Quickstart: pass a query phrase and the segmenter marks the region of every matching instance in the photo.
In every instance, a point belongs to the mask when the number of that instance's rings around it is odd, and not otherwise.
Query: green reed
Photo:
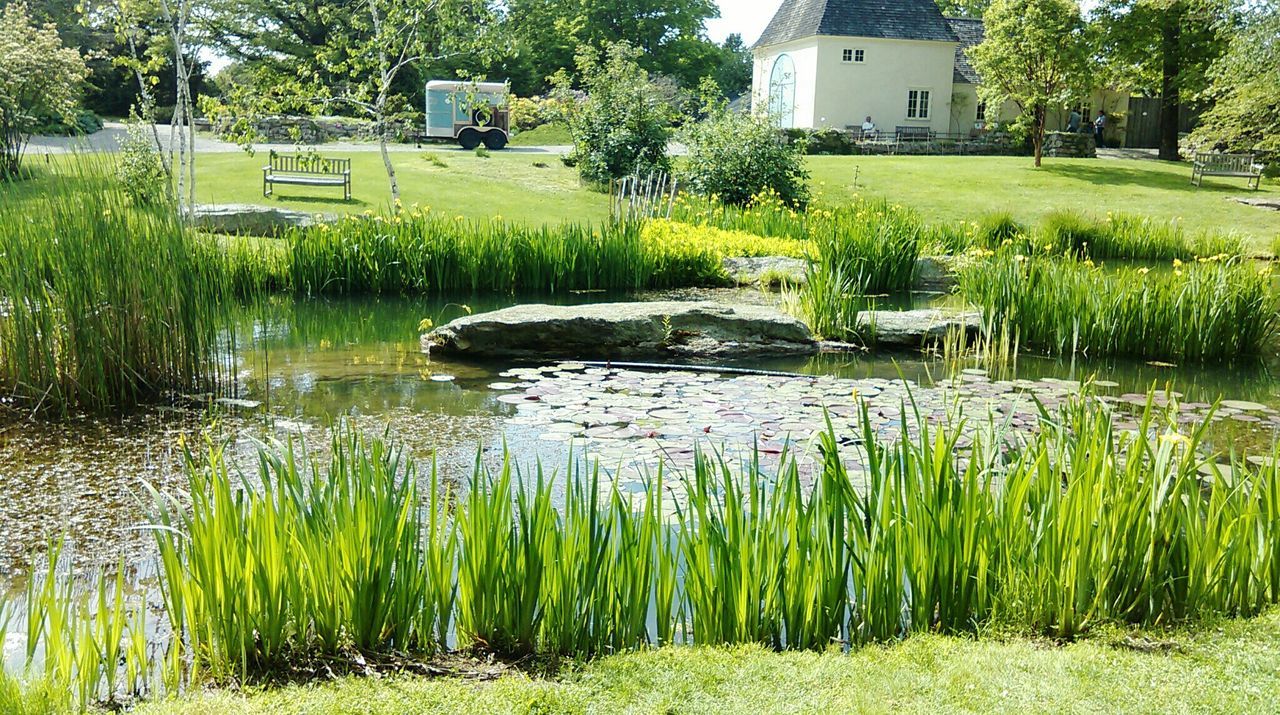
[[[1145,268],[1106,270],[1086,262],[1002,253],[990,259],[977,262],[961,271],[958,290],[965,299],[984,310],[991,324],[1004,324],[1018,334],[1021,344],[1058,354],[1118,355],[1173,361],[1218,362],[1261,353],[1277,333],[1280,299],[1272,288],[1269,268],[1242,259],[1204,260],[1175,265],[1171,270],[1151,271]]]
[[[834,211],[815,211],[810,220],[810,235],[816,247],[817,258],[810,264],[806,283],[796,294],[796,309],[815,333],[826,337],[847,340],[872,338],[859,320],[859,313],[867,308],[868,298],[879,294],[910,291],[914,280],[924,227],[917,214],[886,202],[862,202],[846,208]]]
[[[111,571],[98,570],[96,577],[87,579],[74,576],[64,559],[61,542],[52,543],[43,559],[44,566],[28,575],[25,591],[15,610],[21,613],[25,640],[25,662],[20,677],[4,672],[0,661],[0,707],[5,712],[44,712],[85,711],[101,704],[117,704],[151,692],[155,673],[149,658],[146,639],[149,626],[145,598],[132,583],[126,581],[123,564]],[[0,605],[0,643],[11,623],[13,612]]]
[[[290,277],[295,290],[311,295],[329,293],[452,293],[465,294],[657,288],[723,284],[728,281],[715,250],[643,240],[640,224],[529,226],[497,220],[472,221],[416,211],[392,216],[351,217],[336,224],[296,231],[289,237],[291,248]]]
[[[393,446],[338,431],[328,463],[299,461],[293,448],[263,448],[255,478],[233,479],[218,449],[191,467],[191,507],[161,499],[157,521],[166,608],[187,668],[195,674],[242,678],[314,656],[341,657],[346,653],[427,654],[453,646],[515,655],[590,656],[662,643],[759,643],[778,648],[813,648],[899,639],[918,632],[978,632],[992,624],[1070,638],[1103,623],[1166,624],[1209,615],[1248,616],[1280,600],[1280,459],[1256,467],[1237,454],[1223,467],[1204,439],[1203,425],[1183,432],[1172,409],[1147,408],[1136,431],[1118,430],[1110,409],[1087,396],[1042,416],[1035,432],[1012,432],[989,416],[973,422],[957,411],[935,425],[904,404],[900,439],[884,440],[872,428],[864,409],[859,440],[827,430],[807,467],[788,454],[777,469],[764,469],[756,458],[738,468],[701,453],[688,473],[673,480],[660,474],[636,495],[605,485],[602,471],[578,462],[559,479],[538,468],[524,476],[509,458],[491,472],[477,462],[468,494],[452,501],[432,476],[429,497],[419,493],[413,467]],[[50,606],[38,618],[45,640],[76,631],[75,619]],[[52,678],[80,667],[73,652],[45,664]],[[36,601],[65,604],[57,594]]]
[[[330,460],[323,468],[289,447],[261,450],[256,484],[236,483],[220,449],[213,447],[202,461],[189,456],[191,508],[183,510],[170,499],[157,497],[156,529],[169,622],[196,666],[218,677],[238,676],[282,665],[288,658],[313,652],[330,657],[348,647],[363,651],[431,652],[452,609],[453,532],[443,519],[436,482],[427,500],[420,499],[414,469],[397,449],[380,440],[367,440],[339,429],[333,437]]]
[[[215,245],[185,229],[172,210],[165,207],[133,207],[121,190],[69,177],[51,181],[42,195],[19,200],[0,196],[0,387],[27,405],[65,411],[73,409],[102,410],[155,400],[167,391],[205,392],[215,387],[222,369],[216,359],[219,331],[226,326],[226,285]]]
[[[1068,253],[1082,258],[1103,259],[1187,260],[1215,256],[1228,257],[1242,255],[1243,241],[1234,234],[1208,233],[1188,236],[1177,221],[1159,221],[1139,216],[1109,213],[1104,220],[1092,220],[1075,213],[1059,211],[1050,214],[1041,222],[1029,252]]]

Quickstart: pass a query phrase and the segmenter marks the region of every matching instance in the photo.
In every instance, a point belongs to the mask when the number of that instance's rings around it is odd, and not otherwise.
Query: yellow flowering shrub
[[[812,241],[784,238],[764,237],[736,230],[727,230],[705,225],[697,225],[664,219],[655,219],[645,223],[641,237],[646,243],[661,246],[663,250],[678,252],[695,252],[710,251],[721,257],[748,257],[781,256],[806,259],[814,256],[814,247]]]

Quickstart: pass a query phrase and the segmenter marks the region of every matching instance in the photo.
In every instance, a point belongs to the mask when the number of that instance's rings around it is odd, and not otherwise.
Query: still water
[[[20,574],[30,554],[58,535],[67,535],[77,561],[144,560],[151,538],[140,529],[149,501],[145,484],[169,491],[181,489],[183,452],[223,444],[235,463],[251,466],[254,447],[261,441],[301,439],[322,455],[328,427],[344,416],[366,433],[391,433],[426,468],[436,462],[444,478],[466,481],[478,456],[492,464],[506,447],[523,460],[562,461],[567,446],[538,439],[537,429],[515,419],[518,409],[489,386],[514,366],[511,362],[461,363],[428,358],[419,348],[419,328],[425,318],[437,326],[459,316],[529,301],[490,298],[399,298],[296,301],[282,298],[241,309],[226,360],[235,377],[234,401],[212,410],[196,402],[106,418],[85,418],[49,425],[10,416],[0,424],[0,576]],[[1211,403],[1221,398],[1254,402],[1280,410],[1280,382],[1275,359],[1226,367],[1176,367],[1143,363],[1057,360],[1024,355],[1001,379],[1100,380],[1110,394],[1144,393],[1153,386],[1178,391],[1183,402]],[[858,379],[900,379],[927,386],[948,378],[942,360],[903,352],[895,355],[825,355],[809,358],[728,363],[736,367]],[[1265,445],[1272,438],[1273,422],[1250,423],[1222,420],[1216,441],[1222,448]],[[685,293],[655,296],[567,295],[553,300],[560,303],[703,296]],[[732,302],[768,302],[777,299],[756,290],[716,292],[714,298]],[[880,307],[915,307],[937,299],[927,296],[880,302]]]

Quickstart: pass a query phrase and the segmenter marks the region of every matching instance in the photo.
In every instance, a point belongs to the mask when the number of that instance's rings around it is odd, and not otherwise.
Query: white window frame
[[[906,119],[910,121],[927,121],[931,119],[932,105],[932,88],[908,88]]]
[[[845,64],[863,64],[865,61],[865,49],[861,48],[842,48],[841,62]]]

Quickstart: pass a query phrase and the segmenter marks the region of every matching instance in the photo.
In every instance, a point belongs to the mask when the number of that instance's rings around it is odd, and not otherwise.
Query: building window
[[[859,49],[846,48],[842,50],[842,61],[845,63],[863,63],[865,60],[865,50]]]
[[[980,102],[977,107],[976,116],[978,122],[985,121],[987,112],[987,106],[986,102]]]
[[[856,49],[854,52],[854,63],[860,63],[864,62],[865,58],[865,51],[861,49]]]
[[[930,98],[931,92],[928,90],[914,90],[909,90],[908,99],[907,118],[923,120],[930,118]]]
[[[777,126],[784,128],[792,128],[794,124],[795,92],[795,70],[794,63],[788,55],[784,54],[777,57],[772,68],[769,86],[769,100],[768,109],[770,117]]]

